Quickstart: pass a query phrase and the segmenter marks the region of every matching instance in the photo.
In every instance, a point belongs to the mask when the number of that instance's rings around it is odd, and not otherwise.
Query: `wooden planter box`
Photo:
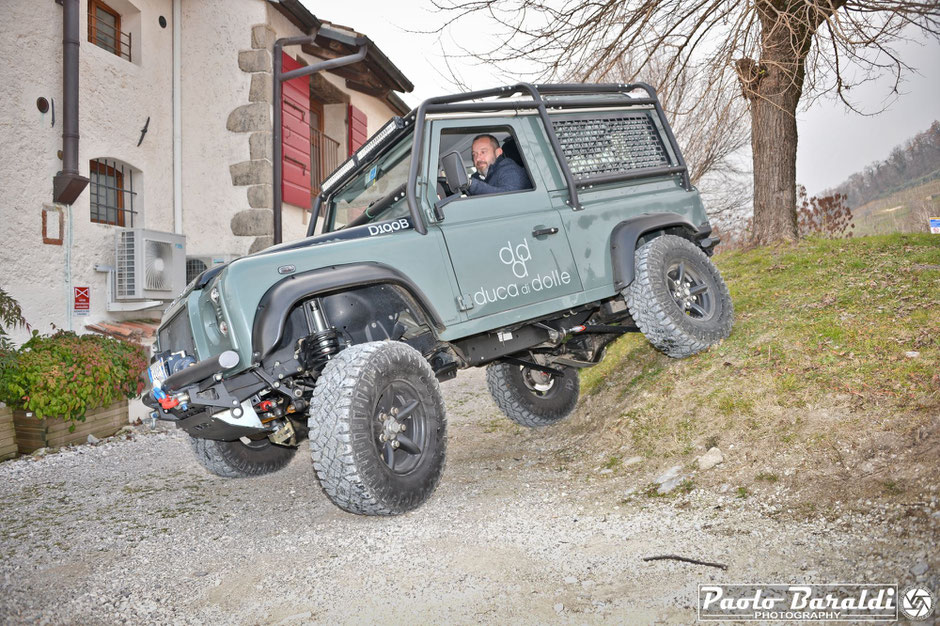
[[[106,407],[102,407],[86,412],[85,422],[73,422],[56,418],[37,419],[30,413],[18,410],[13,412],[13,421],[15,426],[17,447],[20,453],[27,454],[44,447],[61,447],[66,445],[86,442],[89,434],[99,438],[110,436],[128,423],[128,403],[125,398]],[[76,425],[74,431],[69,432],[70,424]]]
[[[0,461],[15,457],[17,452],[17,445],[15,435],[13,415],[13,410],[7,406],[0,405]]]

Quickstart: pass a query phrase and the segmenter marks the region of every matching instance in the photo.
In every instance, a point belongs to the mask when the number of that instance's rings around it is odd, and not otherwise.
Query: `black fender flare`
[[[610,248],[614,286],[618,292],[631,284],[635,275],[635,253],[639,239],[650,232],[671,230],[684,231],[686,236],[696,242],[708,236],[712,230],[707,222],[700,227],[696,227],[683,216],[675,213],[665,212],[644,214],[619,223],[613,229],[611,233]]]
[[[262,297],[257,307],[252,330],[252,357],[254,362],[260,362],[271,352],[282,338],[287,318],[291,310],[300,302],[316,295],[348,288],[387,283],[403,288],[415,301],[430,324],[439,331],[445,328],[441,319],[420,288],[408,277],[394,268],[378,262],[360,262],[326,267],[289,276],[272,286]]]

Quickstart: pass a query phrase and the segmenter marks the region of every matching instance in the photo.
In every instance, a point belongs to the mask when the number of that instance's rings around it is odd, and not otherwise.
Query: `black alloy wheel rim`
[[[669,292],[677,306],[683,314],[695,320],[702,321],[710,318],[714,314],[715,302],[710,291],[708,283],[698,269],[690,266],[686,261],[680,260],[670,266],[666,273],[666,281]]]
[[[391,472],[401,475],[406,474],[418,467],[428,446],[428,441],[430,432],[428,416],[421,402],[419,393],[408,381],[397,379],[385,386],[380,394],[373,413],[372,426],[373,436],[376,452]]]

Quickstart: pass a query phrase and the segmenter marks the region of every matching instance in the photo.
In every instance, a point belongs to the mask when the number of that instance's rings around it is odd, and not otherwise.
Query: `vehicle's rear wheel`
[[[228,441],[220,441],[192,438],[190,442],[198,462],[211,473],[224,477],[233,478],[259,476],[277,471],[285,467],[292,460],[297,448],[275,445],[266,438],[251,441],[246,444],[242,440]]]
[[[351,513],[367,515],[396,515],[415,509],[428,499],[438,484],[444,467],[446,440],[445,408],[438,382],[431,367],[418,351],[401,342],[372,342],[348,347],[329,360],[318,379],[310,405],[309,436],[313,463],[322,488],[333,503]]]
[[[555,423],[570,415],[576,406],[579,394],[579,380],[577,372],[572,368],[557,365],[552,367],[561,371],[562,375],[554,375],[514,364],[500,362],[487,365],[487,385],[494,400],[505,415],[521,425],[529,427],[541,427]]]
[[[654,347],[671,357],[680,358],[694,355],[730,335],[733,321],[733,307],[727,287],[711,260],[694,243],[677,236],[665,235],[647,242],[636,251],[635,279],[624,292],[629,310],[636,324]]]

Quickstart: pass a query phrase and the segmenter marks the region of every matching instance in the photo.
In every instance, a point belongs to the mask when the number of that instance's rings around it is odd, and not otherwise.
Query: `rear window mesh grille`
[[[572,117],[552,117],[552,123],[573,176],[581,179],[645,168],[668,166],[671,162],[658,132],[648,112],[643,111],[633,111]]]

